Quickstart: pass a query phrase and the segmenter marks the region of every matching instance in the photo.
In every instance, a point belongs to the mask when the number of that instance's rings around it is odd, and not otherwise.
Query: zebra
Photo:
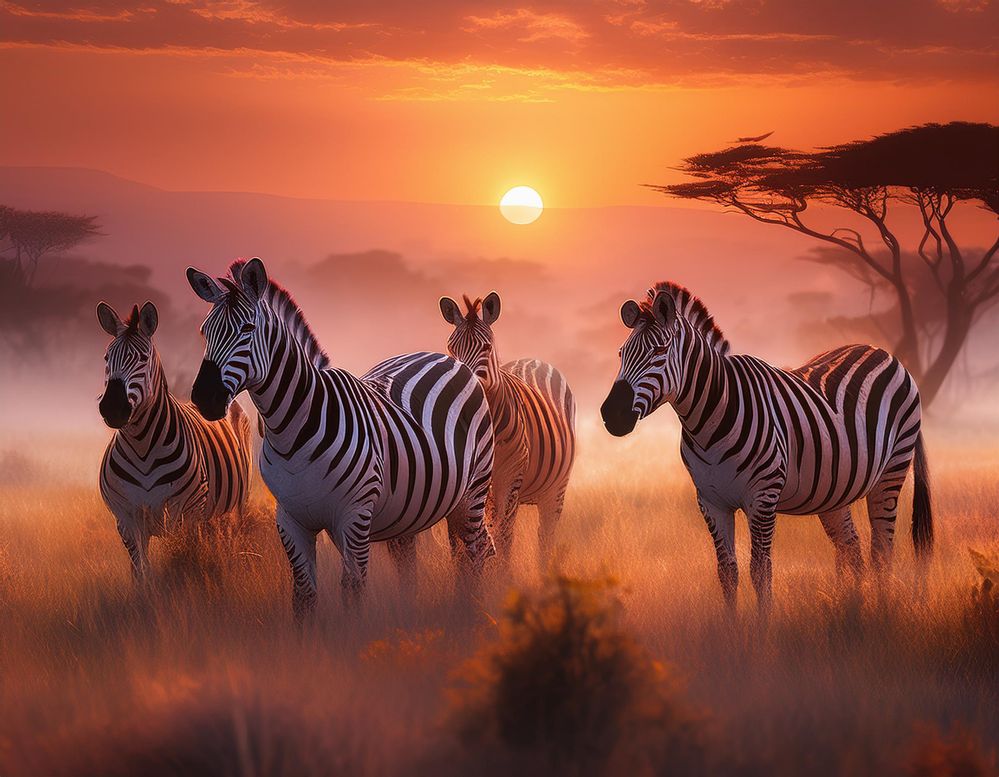
[[[550,555],[554,531],[561,514],[575,453],[575,400],[567,383],[556,367],[536,359],[522,359],[500,365],[492,327],[500,315],[501,299],[494,290],[483,299],[472,300],[464,296],[466,312],[462,313],[457,303],[447,296],[438,300],[442,315],[454,328],[447,341],[447,352],[470,368],[485,389],[492,416],[496,450],[491,492],[492,532],[501,555],[508,559],[518,507],[522,504],[537,505],[539,510],[539,561],[544,562]]]
[[[714,542],[724,600],[734,610],[738,578],[735,545],[734,512],[741,508],[748,516],[751,541],[751,576],[762,613],[768,612],[771,600],[771,550],[776,514],[817,514],[836,550],[837,570],[862,574],[863,566],[859,542],[850,511],[851,503],[865,496],[872,530],[871,562],[881,578],[891,562],[898,498],[910,465],[915,462],[912,537],[918,558],[927,560],[934,542],[927,462],[921,430],[921,407],[917,385],[903,365],[886,351],[866,345],[847,345],[819,355],[796,370],[780,370],[753,356],[731,355],[729,344],[701,301],[680,285],[660,281],[640,304],[630,299],[621,308],[621,320],[631,331],[620,352],[621,368],[600,412],[609,433],[622,437],[665,402],[673,405],[682,426],[681,458],[695,486],[699,506]]]
[[[381,362],[360,378],[332,366],[292,296],[268,277],[262,260],[232,262],[227,276],[217,280],[191,267],[186,274],[195,293],[213,306],[201,328],[206,340],[205,354],[191,396],[206,419],[221,418],[236,395],[247,390],[264,423],[264,435],[259,464],[262,477],[277,500],[277,528],[290,562],[293,579],[293,610],[300,619],[316,607],[316,540],[319,532],[326,531],[344,559],[341,587],[346,603],[357,601],[364,587],[371,541],[387,541],[405,583],[411,582],[415,560],[415,535],[446,518],[453,555],[463,546],[469,560],[462,571],[478,574],[495,549],[483,517],[494,456],[492,423],[484,391],[469,369],[456,360],[440,353],[406,353]]]
[[[98,408],[107,426],[116,430],[104,454],[99,479],[101,497],[116,520],[118,531],[129,555],[134,579],[145,580],[148,572],[148,546],[150,537],[162,535],[171,520],[188,519],[203,521],[233,511],[244,511],[249,486],[251,450],[249,421],[238,405],[233,405],[227,419],[208,424],[190,404],[178,401],[170,392],[160,358],[152,340],[158,324],[158,311],[152,302],[134,306],[126,322],[104,301],[97,306],[97,318],[104,331],[114,338],[106,348],[105,388]]]

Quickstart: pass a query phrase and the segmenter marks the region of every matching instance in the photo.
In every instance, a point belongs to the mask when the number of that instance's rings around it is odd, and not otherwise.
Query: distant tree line
[[[55,211],[39,211],[21,210],[0,204],[0,251],[5,256],[4,281],[17,287],[30,287],[34,282],[40,259],[45,255],[67,251],[89,238],[100,234],[96,216],[73,215]]]
[[[999,216],[999,127],[989,124],[955,122],[947,124],[926,124],[809,152],[760,144],[763,136],[717,151],[685,158],[679,169],[694,180],[650,187],[673,197],[713,202],[765,224],[782,226],[840,249],[835,252],[817,252],[812,258],[844,270],[873,289],[886,289],[894,298],[898,321],[894,349],[917,379],[926,404],[936,397],[982,313],[999,300],[999,232],[991,245],[974,250],[960,245],[950,222],[958,205],[973,205]],[[923,229],[918,244],[907,246],[889,223],[889,212],[896,206],[914,207]],[[856,224],[829,230],[818,227],[808,210],[817,205],[836,207],[849,213]]]

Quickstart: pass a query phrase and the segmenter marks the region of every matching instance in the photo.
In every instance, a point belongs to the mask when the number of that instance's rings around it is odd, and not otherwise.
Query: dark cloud
[[[154,0],[129,7],[100,0],[37,3],[0,0],[0,40],[7,45],[67,45],[234,58],[230,66],[261,74],[334,71],[341,65],[407,63],[429,71],[459,68],[469,80],[483,76],[476,68],[498,67],[577,75],[562,86],[600,87],[732,78],[746,74],[780,76],[823,75],[886,79],[960,79],[993,77],[996,67],[997,3],[986,0],[822,0],[804,3],[799,0],[592,0],[588,2],[536,2],[521,6],[464,0],[346,4],[298,0],[280,3],[245,0]]]

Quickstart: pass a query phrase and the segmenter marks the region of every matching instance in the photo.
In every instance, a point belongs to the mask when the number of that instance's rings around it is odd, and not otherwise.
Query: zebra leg
[[[389,552],[395,563],[399,576],[401,585],[404,590],[411,591],[415,590],[416,578],[416,534],[393,538],[387,542]]]
[[[859,540],[849,506],[840,509],[819,514],[819,518],[826,533],[834,545],[836,553],[836,566],[837,576],[841,579],[848,570],[856,581],[863,576],[863,562]]]
[[[545,566],[551,559],[554,546],[554,535],[563,510],[567,483],[562,483],[547,493],[539,502],[538,508],[539,514],[538,537],[538,560],[543,572]]]
[[[756,591],[758,607],[761,617],[768,618],[772,603],[772,564],[771,551],[776,519],[775,507],[778,495],[768,493],[757,498],[748,512],[751,545],[751,556],[750,569],[752,582]]]
[[[519,473],[510,481],[501,480],[494,482],[490,492],[492,508],[492,519],[489,524],[489,528],[495,543],[497,554],[505,564],[510,561],[515,529],[515,521],[519,506],[520,491],[523,480],[523,473]]]
[[[494,542],[485,522],[485,505],[488,488],[488,479],[481,484],[467,494],[447,517],[448,530],[451,541],[453,555],[455,556],[458,542],[464,547],[467,557],[468,565],[459,563],[459,569],[464,570],[469,566],[475,578],[481,574],[485,561],[496,553]]]
[[[733,510],[717,507],[705,501],[698,494],[698,504],[713,540],[716,552],[719,578],[726,605],[734,613],[737,601],[738,569],[735,551],[735,518]]]
[[[316,533],[304,527],[292,516],[278,505],[277,516],[278,533],[291,565],[293,584],[293,594],[292,601],[294,614],[299,620],[314,611],[317,599],[316,570]]]
[[[334,530],[328,532],[343,558],[343,569],[341,579],[341,590],[345,606],[352,607],[357,605],[365,586],[367,570],[370,553],[370,507],[355,514],[352,518],[338,522]]]
[[[133,580],[136,584],[145,583],[148,579],[149,567],[148,550],[150,535],[145,521],[133,514],[115,518],[119,534],[130,558]]]
[[[884,575],[891,567],[898,499],[908,467],[907,464],[900,474],[886,475],[873,486],[866,499],[872,534],[871,547],[871,562],[878,579],[882,580]]]

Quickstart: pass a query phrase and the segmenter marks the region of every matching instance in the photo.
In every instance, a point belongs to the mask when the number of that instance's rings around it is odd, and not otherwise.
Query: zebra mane
[[[139,317],[139,307],[136,303],[132,308],[127,318],[123,322],[129,332],[134,332],[137,330]]]
[[[302,346],[306,354],[318,369],[326,369],[331,362],[308,323],[301,309],[288,291],[274,281],[268,278],[268,288],[264,295],[270,307]],[[230,264],[229,276],[218,279],[230,290],[243,294],[240,282],[241,272],[247,261],[246,259],[237,259]]]
[[[639,303],[644,316],[652,318],[652,302],[659,291],[667,291],[676,303],[677,314],[687,320],[697,331],[701,333],[710,345],[722,355],[727,355],[732,350],[729,343],[702,301],[683,286],[672,282],[660,281],[647,291],[647,299]]]
[[[466,321],[470,322],[477,318],[483,301],[481,297],[476,298],[472,301],[467,294],[463,294],[463,300],[466,307]]]

